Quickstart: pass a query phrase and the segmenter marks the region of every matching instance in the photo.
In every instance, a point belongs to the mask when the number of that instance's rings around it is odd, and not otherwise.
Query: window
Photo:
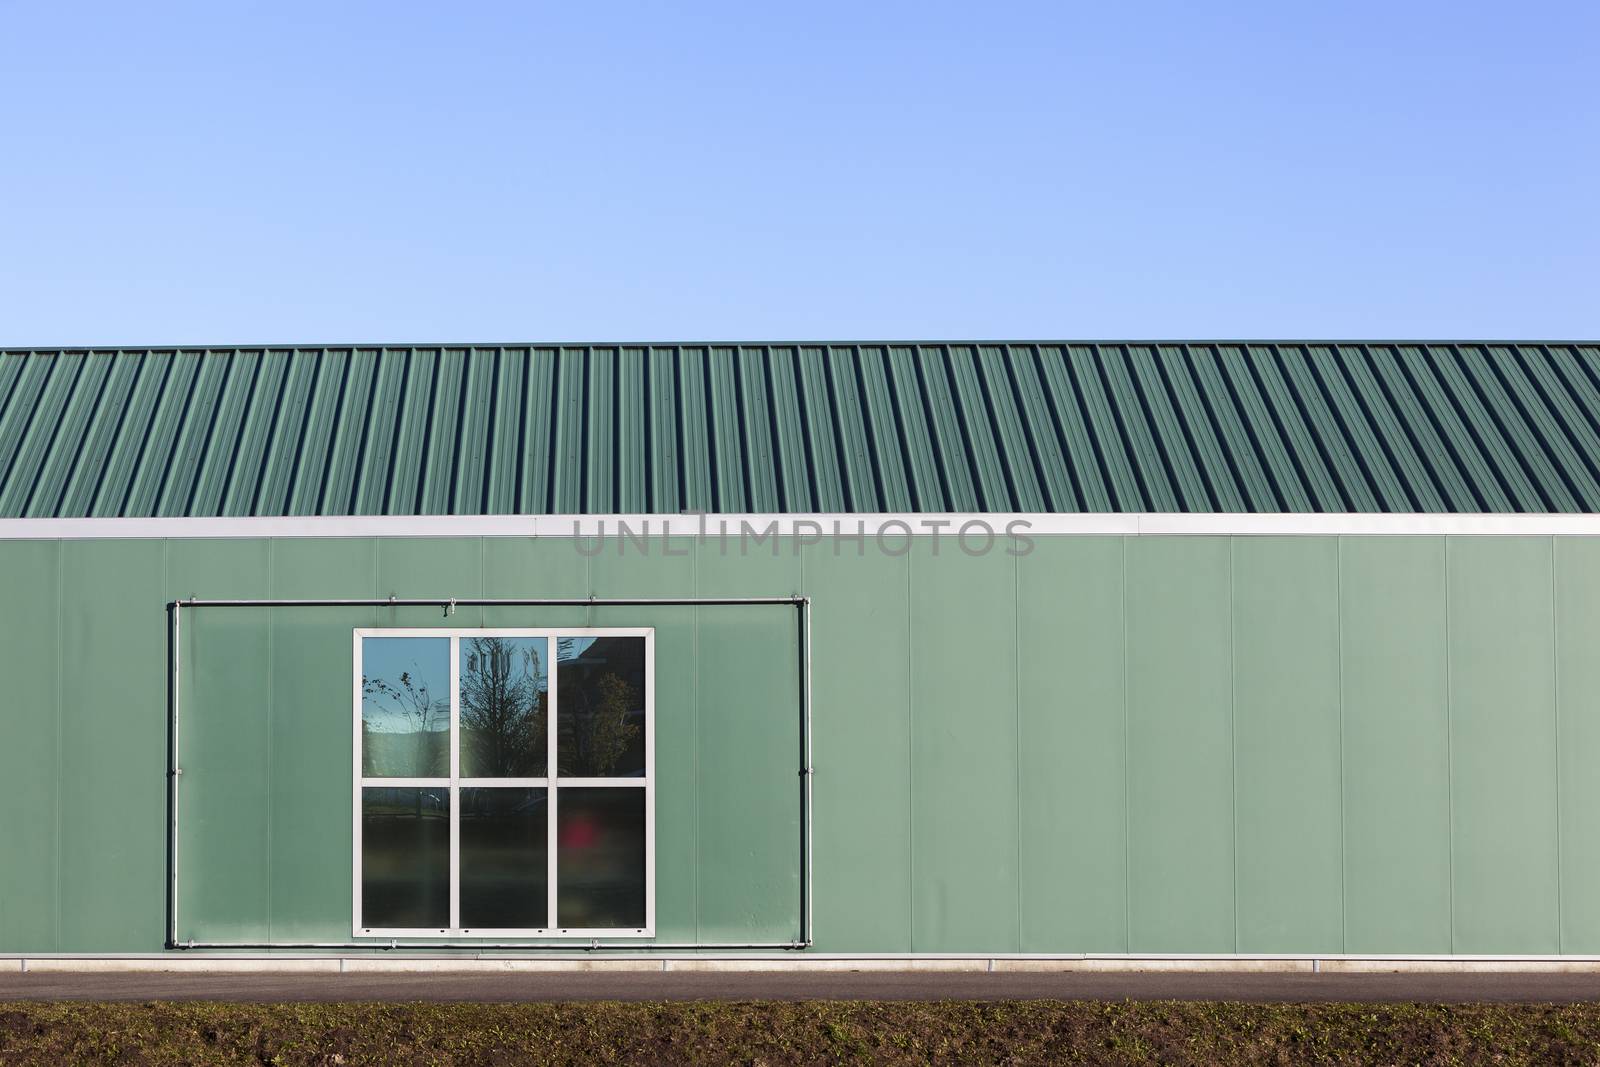
[[[561,629],[405,630],[355,630],[354,932],[357,936],[546,937],[654,936],[653,631],[646,629]]]

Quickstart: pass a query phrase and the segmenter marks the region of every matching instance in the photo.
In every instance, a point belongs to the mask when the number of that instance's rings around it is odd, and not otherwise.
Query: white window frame
[[[656,935],[654,720],[655,665],[653,628],[378,628],[356,628],[353,632],[352,936],[384,938],[652,938]],[[459,662],[461,640],[480,637],[545,638],[548,642],[547,778],[463,778],[459,770]],[[560,637],[641,637],[645,643],[645,776],[612,778],[560,777],[555,772],[559,708],[557,642]],[[449,638],[450,742],[450,775],[446,778],[363,777],[362,771],[362,640],[369,637]],[[362,792],[364,788],[414,788],[447,789],[450,803],[450,926],[443,928],[398,928],[362,926]],[[565,928],[557,926],[558,864],[557,821],[560,789],[566,787],[642,788],[645,799],[645,924],[637,928]],[[547,790],[547,925],[537,928],[462,928],[460,922],[460,789],[478,787],[542,788]]]

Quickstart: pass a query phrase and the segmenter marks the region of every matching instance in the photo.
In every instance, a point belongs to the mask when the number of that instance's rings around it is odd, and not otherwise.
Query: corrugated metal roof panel
[[[925,511],[1592,512],[1600,510],[1600,347],[1590,344],[1371,342],[894,343],[847,344],[365,347],[0,351],[0,517]]]

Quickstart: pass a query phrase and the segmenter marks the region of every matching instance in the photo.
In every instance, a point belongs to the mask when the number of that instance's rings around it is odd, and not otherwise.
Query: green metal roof
[[[966,343],[552,345],[0,351],[0,517],[762,512],[1600,512],[1600,346],[1594,343],[1044,342]]]

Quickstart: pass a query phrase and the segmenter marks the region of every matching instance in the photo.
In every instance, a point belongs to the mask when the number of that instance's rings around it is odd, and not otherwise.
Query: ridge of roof
[[[402,342],[383,341],[133,344],[0,346],[0,354],[13,354],[206,351],[213,352],[248,351],[450,350],[535,349],[754,348],[877,347],[966,347],[1063,346],[1096,347],[1135,346],[1363,346],[1531,346],[1546,345],[1590,347],[1600,345],[1600,339],[1542,338],[1360,338],[1356,337],[1294,338],[1217,337],[1213,338],[1044,338],[861,339],[703,340],[453,341]]]

